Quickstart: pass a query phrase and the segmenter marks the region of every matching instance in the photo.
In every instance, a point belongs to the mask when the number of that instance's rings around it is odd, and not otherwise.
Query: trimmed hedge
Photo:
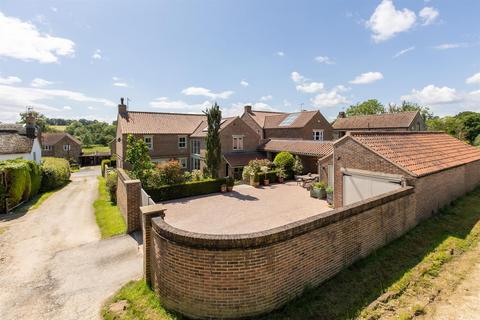
[[[201,181],[192,181],[180,184],[172,185],[166,185],[155,188],[145,189],[146,192],[155,202],[159,202],[188,197],[212,193],[219,192],[222,184],[226,184],[226,180],[224,177],[219,179],[208,179]]]
[[[63,186],[69,181],[70,177],[70,166],[68,161],[62,158],[58,158],[44,157],[44,160],[41,166],[42,172],[42,180],[41,189],[43,192],[53,190]]]
[[[0,182],[0,212],[5,212],[9,209],[14,207],[23,201],[29,200],[39,192],[41,182],[42,178],[39,166],[33,161],[19,159],[17,160],[12,160],[0,161],[0,170],[2,178]]]
[[[270,170],[272,171],[268,171],[266,175],[270,183],[274,183],[277,182],[278,179],[277,174],[275,170]],[[256,175],[258,176],[258,180],[254,180],[260,182],[260,184],[263,184],[265,177],[266,176],[262,173],[257,173]]]

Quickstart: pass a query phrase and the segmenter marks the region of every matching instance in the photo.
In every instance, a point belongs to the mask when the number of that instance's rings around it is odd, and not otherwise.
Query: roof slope
[[[191,135],[192,138],[202,137],[206,137],[207,136],[207,132],[208,126],[207,120],[203,120]],[[237,117],[230,117],[228,118],[223,118],[220,127],[220,131],[221,131],[233,122]]]
[[[293,140],[275,139],[271,139],[264,144],[259,147],[259,151],[265,151],[276,152],[287,151],[296,154],[302,155],[323,157],[329,154],[333,151],[333,141],[328,141],[320,142],[322,141],[304,140]]]
[[[225,153],[223,156],[228,164],[232,167],[238,167],[247,165],[251,160],[260,159],[265,159],[266,157],[260,153],[258,152],[228,152],[230,153]]]
[[[33,139],[26,137],[26,129],[23,125],[19,124],[4,124],[3,122],[0,126],[0,154],[17,154],[30,153],[32,149],[33,145]]]
[[[286,113],[282,112],[264,111],[263,111],[258,111],[252,110],[252,112],[247,112],[262,129],[264,126],[266,116],[267,117],[277,115],[281,115]]]
[[[340,130],[380,129],[397,128],[407,128],[411,125],[418,113],[418,111],[408,111],[410,112],[391,113],[387,113],[375,115],[352,116],[344,118],[339,118],[335,121],[333,125],[333,129]]]
[[[201,114],[162,113],[129,111],[127,116],[120,116],[118,121],[122,134],[189,134],[193,133],[203,120],[206,120],[206,116]]]
[[[81,144],[81,142],[76,138],[68,133],[64,132],[61,132],[57,133],[45,133],[41,135],[42,144],[47,145],[54,145],[59,142],[59,141],[65,137],[67,137],[79,144]]]
[[[313,111],[303,111],[296,113],[286,113],[278,115],[273,115],[265,117],[264,129],[286,128],[284,129],[293,128],[301,128],[305,126],[319,111],[315,110]],[[292,123],[288,125],[283,126],[279,125],[288,117],[295,114],[298,114],[298,117],[294,119]]]
[[[384,158],[415,176],[422,176],[475,161],[480,160],[480,149],[467,144],[445,133],[441,132],[370,132],[352,132],[349,136]]]

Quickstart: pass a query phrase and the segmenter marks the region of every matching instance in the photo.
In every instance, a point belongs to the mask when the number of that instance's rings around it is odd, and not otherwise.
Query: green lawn
[[[67,126],[63,125],[50,125],[49,127],[55,130],[56,131],[60,132],[64,132],[65,131]]]
[[[93,145],[89,147],[84,147],[82,148],[82,152],[87,155],[89,154],[93,154],[96,152],[102,152],[100,153],[110,152],[110,150],[109,146],[95,145]]]
[[[108,238],[117,235],[126,233],[126,225],[122,215],[120,212],[118,207],[110,201],[110,196],[107,190],[106,186],[106,182],[104,178],[99,176],[98,178],[99,182],[99,198],[95,201],[93,205],[95,210],[96,222],[100,229],[102,238]]]
[[[443,210],[435,216],[423,222],[402,237],[373,253],[368,257],[352,265],[318,287],[307,289],[303,295],[277,311],[259,318],[263,320],[291,319],[377,319],[386,314],[394,318],[408,319],[425,311],[423,301],[428,302],[448,286],[454,283],[453,278],[460,282],[463,275],[454,268],[454,264],[461,260],[463,253],[471,251],[478,244],[480,236],[480,187],[468,195],[456,201],[454,205]],[[151,290],[141,281],[131,282],[122,288],[112,301],[127,300],[129,305],[123,314],[117,315],[116,319],[154,319],[154,315],[161,319],[179,319],[173,315],[163,309]],[[107,310],[108,304],[104,311],[104,319],[113,319],[113,314]],[[455,270],[447,274],[449,269]]]

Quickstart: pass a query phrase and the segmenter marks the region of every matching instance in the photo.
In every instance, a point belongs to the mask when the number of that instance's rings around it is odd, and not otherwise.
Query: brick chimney
[[[245,105],[244,108],[244,112],[247,113],[252,113],[252,106],[248,105]]]
[[[28,113],[25,120],[26,124],[25,125],[26,130],[26,134],[28,138],[33,139],[35,138],[37,134],[36,119],[35,114],[34,116],[33,112],[28,112]]]
[[[124,99],[122,96],[120,99],[120,104],[118,106],[118,111],[119,115],[123,116],[127,116],[128,110],[127,111],[127,107],[124,103]]]
[[[346,113],[344,111],[340,111],[337,118],[346,118]]]

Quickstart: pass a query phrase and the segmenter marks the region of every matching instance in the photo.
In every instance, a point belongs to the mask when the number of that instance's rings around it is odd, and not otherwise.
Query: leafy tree
[[[134,177],[141,180],[142,182],[145,181],[145,177],[147,176],[147,171],[153,168],[153,166],[149,152],[148,146],[146,144],[142,139],[136,139],[133,135],[129,134],[127,138],[127,145],[126,156],[125,160],[130,164],[132,168],[131,172]]]
[[[207,117],[208,130],[206,138],[206,150],[207,148],[205,159],[206,167],[210,175],[214,178],[218,178],[218,170],[220,166],[221,160],[221,147],[219,131],[220,131],[221,119],[222,118],[221,111],[219,107],[216,102],[212,107],[204,111],[204,113]]]
[[[302,173],[304,168],[301,160],[299,156],[297,155],[296,154],[294,164],[292,169],[296,174],[300,174]]]
[[[374,99],[371,99],[360,103],[358,103],[347,108],[346,113],[347,117],[348,116],[367,115],[380,114],[385,113],[385,108],[378,100]]]
[[[36,119],[36,124],[40,129],[43,132],[47,132],[49,131],[49,127],[47,124],[46,120],[47,120],[46,116],[36,111],[30,111],[28,112],[21,112],[20,115],[21,120],[18,122],[21,124],[25,124],[28,114],[32,114]]]
[[[429,130],[440,131],[444,131],[453,136],[460,139],[465,140],[470,143],[474,145],[474,142],[480,134],[480,113],[468,111],[466,112],[462,112],[454,116],[446,116],[442,118],[437,117],[427,120],[427,125]]]
[[[295,159],[293,155],[290,153],[286,151],[282,151],[276,155],[273,161],[276,167],[280,168],[288,172],[292,171],[292,169],[295,163]]]
[[[426,121],[433,118],[434,117],[433,112],[431,112],[429,107],[427,106],[422,106],[416,103],[414,103],[406,101],[402,101],[401,105],[391,104],[389,104],[388,108],[388,112],[391,113],[396,113],[410,111],[419,111],[424,120]]]

